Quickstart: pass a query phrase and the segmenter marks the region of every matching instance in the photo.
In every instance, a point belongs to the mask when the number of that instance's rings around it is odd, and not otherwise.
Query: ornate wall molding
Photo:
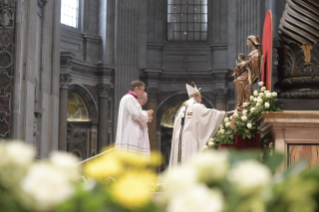
[[[13,77],[14,69],[13,64],[15,52],[14,53],[15,47],[14,39],[15,29],[15,23],[14,21],[15,17],[15,13],[16,3],[8,2],[8,0],[3,0],[5,1],[0,2],[0,139],[9,139],[11,136],[12,114],[12,106],[13,84]]]
[[[319,79],[319,44],[317,43],[311,46],[309,45],[300,45],[293,43],[286,44],[281,42],[281,46],[277,48],[278,58],[278,64],[277,68],[278,74],[278,81],[275,85],[275,88],[279,94],[279,98],[318,98],[319,94],[319,85],[318,87]]]
[[[70,74],[69,74],[61,74],[60,77],[60,89],[68,89],[70,82],[71,84],[72,78]]]
[[[113,91],[113,87],[111,85],[102,83],[97,85],[97,89],[98,97],[101,98],[106,98],[110,96],[111,96],[111,92]]]
[[[15,3],[8,2],[8,0],[4,0],[3,2],[0,2],[0,28],[13,28],[14,26],[15,8]]]
[[[160,92],[160,89],[158,88],[149,88],[147,89],[148,99],[150,101],[156,101],[158,100],[158,96]]]

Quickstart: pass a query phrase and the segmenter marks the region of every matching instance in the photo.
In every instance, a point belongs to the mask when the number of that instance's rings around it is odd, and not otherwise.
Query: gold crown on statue
[[[186,84],[186,87],[189,98],[192,98],[198,95],[200,95],[200,88],[198,89],[193,81],[191,84],[192,85]]]

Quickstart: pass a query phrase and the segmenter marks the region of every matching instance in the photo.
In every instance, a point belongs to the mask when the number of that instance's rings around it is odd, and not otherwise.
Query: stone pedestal
[[[282,111],[284,112],[266,113],[264,115],[264,124],[271,124],[272,128],[270,132],[273,133],[274,150],[280,152],[284,153],[287,157],[284,164],[282,168],[286,168],[303,159],[308,159],[308,167],[312,168],[319,165],[319,111]]]

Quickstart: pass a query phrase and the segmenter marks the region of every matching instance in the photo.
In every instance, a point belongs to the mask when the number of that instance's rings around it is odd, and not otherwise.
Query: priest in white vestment
[[[131,84],[130,90],[127,94],[123,96],[120,102],[119,109],[117,130],[116,139],[115,149],[118,150],[136,153],[139,153],[145,155],[150,155],[150,145],[148,136],[145,132],[147,129],[147,123],[152,121],[152,116],[153,110],[143,110],[139,102],[138,103],[138,98],[142,97],[144,93],[145,87],[144,83],[140,81],[133,81]]]
[[[186,86],[189,98],[181,107],[177,113],[175,117],[174,126],[171,145],[171,150],[170,161],[169,166],[171,167],[179,163],[183,163],[188,159],[195,153],[201,151],[204,147],[209,138],[215,134],[218,130],[220,125],[223,121],[225,116],[225,111],[220,111],[213,109],[209,109],[204,106],[201,102],[201,95],[199,91],[194,83],[192,83],[192,86],[186,84]]]

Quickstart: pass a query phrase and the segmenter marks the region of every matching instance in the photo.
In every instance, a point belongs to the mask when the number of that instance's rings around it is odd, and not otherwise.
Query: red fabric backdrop
[[[261,79],[264,83],[267,89],[271,91],[272,77],[272,60],[273,40],[273,25],[272,14],[270,10],[268,10],[266,14],[264,22],[263,35],[262,46],[263,44],[263,53],[264,57],[263,59],[261,75]]]

